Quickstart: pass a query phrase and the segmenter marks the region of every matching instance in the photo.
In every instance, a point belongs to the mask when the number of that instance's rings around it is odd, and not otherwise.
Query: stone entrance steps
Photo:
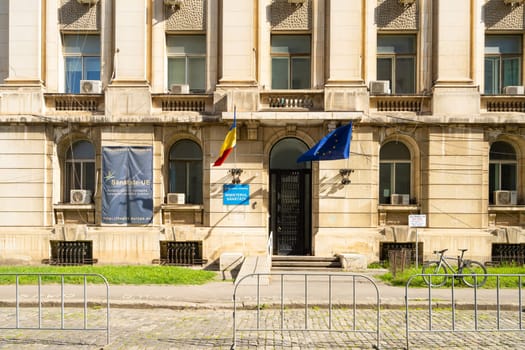
[[[339,257],[328,257],[306,256],[274,256],[272,258],[272,263],[271,270],[274,271],[335,271],[341,271],[343,267]]]

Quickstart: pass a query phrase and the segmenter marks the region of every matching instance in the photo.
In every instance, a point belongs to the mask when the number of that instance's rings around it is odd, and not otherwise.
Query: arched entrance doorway
[[[284,138],[276,143],[271,150],[270,155],[270,230],[274,236],[274,255],[312,255],[311,218],[311,162],[305,162],[297,163],[296,160],[300,155],[308,150],[307,145],[299,139],[293,138]]]

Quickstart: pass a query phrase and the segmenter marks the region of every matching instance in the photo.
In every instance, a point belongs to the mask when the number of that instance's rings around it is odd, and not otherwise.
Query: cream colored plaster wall
[[[329,20],[327,24],[329,27],[329,60],[328,65],[329,69],[328,78],[329,81],[360,81],[363,79],[362,74],[362,46],[363,10],[361,1],[355,1],[335,0],[330,2],[329,11]]]
[[[3,265],[12,264],[40,264],[42,259],[49,257],[49,243],[48,236],[50,231],[43,228],[32,227],[28,229],[21,229],[17,227],[12,227],[4,226],[2,229],[2,234],[0,237],[0,261]]]
[[[0,1],[0,84],[4,83],[4,79],[8,77],[9,57],[9,15],[8,17],[9,1]]]
[[[146,82],[146,72],[148,45],[148,41],[146,29],[147,21],[148,0],[115,0],[114,3],[116,16],[114,17],[115,29],[114,37],[115,42],[114,46],[118,52],[116,55],[118,61],[115,80]]]
[[[428,223],[430,227],[441,228],[452,228],[456,227],[471,228],[481,228],[487,205],[486,196],[488,183],[484,183],[485,178],[483,172],[488,154],[484,137],[483,130],[475,128],[431,127],[429,131],[428,141],[424,144],[422,152],[422,162],[425,166],[422,171],[422,183],[423,191],[428,194],[425,212],[428,216]],[[447,191],[449,195],[448,199],[443,197],[443,191]],[[435,186],[439,186],[440,191],[434,190]]]
[[[471,25],[472,15],[470,9],[471,1],[443,0],[439,0],[437,5],[434,6],[435,16],[434,20],[439,34],[439,40],[433,44],[436,48],[435,55],[437,80],[444,83],[451,82],[465,82],[471,80]]]
[[[45,136],[45,128],[36,126],[31,127],[23,126],[11,127],[1,126],[0,131],[0,172],[0,221],[3,226],[46,226],[51,224],[51,216],[52,210],[50,205],[51,173],[51,150]]]
[[[222,0],[222,55],[221,59],[222,71],[219,78],[221,83],[234,82],[251,82],[255,81],[255,37],[254,0]]]
[[[9,51],[9,81],[23,81],[40,82],[42,70],[42,58],[41,54],[42,44],[41,36],[42,14],[42,1],[38,0],[28,0],[24,1],[9,1]]]

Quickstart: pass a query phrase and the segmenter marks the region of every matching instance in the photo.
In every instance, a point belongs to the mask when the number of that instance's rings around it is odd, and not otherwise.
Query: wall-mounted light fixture
[[[510,5],[512,6],[519,5],[523,4],[524,0],[503,0],[506,5]]]
[[[354,172],[354,169],[340,169],[339,172],[341,176],[342,177],[341,182],[343,185],[346,185],[351,183],[351,181],[349,178],[350,174]]]
[[[232,183],[234,184],[238,184],[241,182],[240,177],[243,171],[243,169],[239,168],[233,168],[229,170],[230,175],[231,173],[232,179]]]

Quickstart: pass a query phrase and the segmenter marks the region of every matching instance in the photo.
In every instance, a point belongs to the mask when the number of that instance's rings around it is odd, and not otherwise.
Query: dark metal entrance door
[[[274,252],[278,255],[311,255],[311,192],[310,187],[311,169],[305,169],[303,170],[271,170],[270,176],[271,176],[270,186],[271,190],[271,214],[270,227],[272,232],[274,232]]]

